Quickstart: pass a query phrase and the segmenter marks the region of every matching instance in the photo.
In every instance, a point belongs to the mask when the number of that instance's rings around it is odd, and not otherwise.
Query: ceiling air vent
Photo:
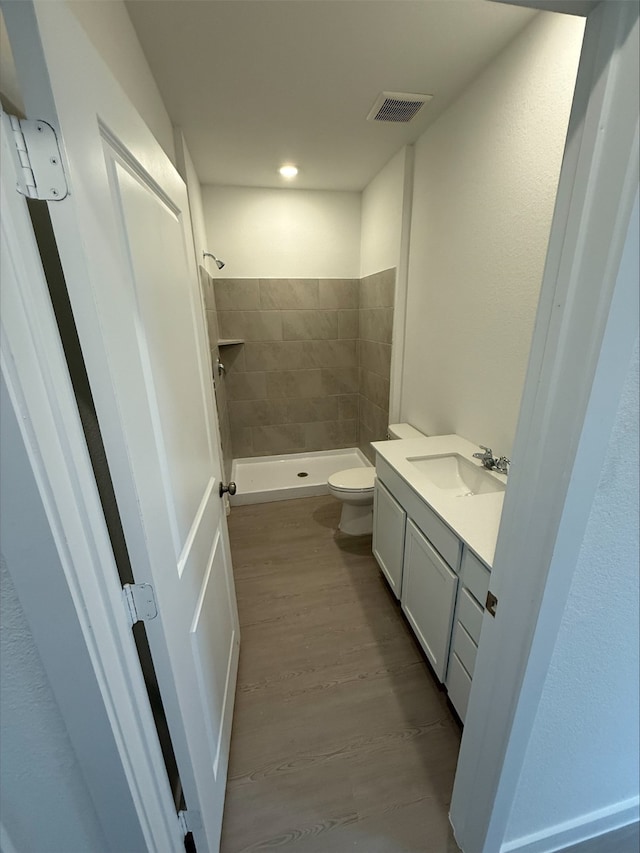
[[[410,122],[426,103],[431,99],[433,95],[409,93],[389,92],[381,92],[367,117],[369,121],[404,123]]]

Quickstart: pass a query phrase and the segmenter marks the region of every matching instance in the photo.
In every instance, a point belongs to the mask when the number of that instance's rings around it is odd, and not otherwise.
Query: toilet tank
[[[397,424],[388,425],[388,439],[412,439],[425,437],[425,434],[416,429],[407,423],[401,423]]]

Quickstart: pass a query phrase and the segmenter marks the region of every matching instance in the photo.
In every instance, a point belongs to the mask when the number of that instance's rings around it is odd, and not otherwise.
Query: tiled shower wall
[[[395,269],[391,269],[362,278],[359,287],[359,364],[360,368],[359,383],[359,447],[373,462],[375,455],[369,442],[386,439],[389,419],[390,374],[394,295],[395,287]]]
[[[238,457],[321,450],[357,446],[363,417],[366,441],[385,437],[388,417],[389,372],[394,270],[362,279],[214,279],[219,337],[226,340],[242,339],[245,343],[220,347],[220,356],[227,370],[225,383],[233,456]],[[210,336],[216,308],[208,308]],[[361,341],[360,322],[366,336]]]
[[[214,280],[203,267],[199,267],[200,280],[206,314],[211,356],[211,368],[214,379],[215,397],[218,416],[223,460],[223,469],[226,481],[230,478],[233,453],[228,407],[228,396],[225,376],[218,374],[217,365],[217,358],[221,356],[217,343],[220,337],[219,330],[218,313],[216,307],[214,288]]]

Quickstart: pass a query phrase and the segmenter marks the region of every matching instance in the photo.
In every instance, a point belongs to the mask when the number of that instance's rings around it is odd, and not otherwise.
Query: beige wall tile
[[[387,437],[388,421],[389,418],[387,409],[381,409],[366,398],[359,396],[359,420],[360,426],[364,426],[371,434],[375,436],[375,440],[385,440]]]
[[[248,400],[257,400],[266,398],[267,394],[267,384],[266,380],[267,374],[260,372],[231,373],[227,378],[226,385],[229,401]]]
[[[359,362],[360,366],[387,379],[390,377],[391,354],[391,345],[367,340],[362,340],[359,344]]]
[[[264,399],[258,400],[235,400],[229,401],[229,416],[234,429],[249,426],[254,426],[278,423],[285,423],[284,418],[279,420],[275,409],[271,401]]]
[[[216,396],[225,467],[231,460],[230,444],[235,457],[328,449],[358,445],[373,459],[369,442],[387,438],[393,292],[396,270],[388,270],[363,279],[309,279],[215,280],[200,274],[211,338],[242,338],[247,343],[219,350],[228,373],[217,381]],[[213,306],[218,302],[217,325]]]
[[[225,311],[218,311],[220,333],[222,338],[238,338],[249,341],[266,341],[282,339],[282,319],[279,311]]]
[[[319,284],[319,307],[327,309],[354,309],[359,307],[359,283],[358,279],[320,279]]]
[[[319,289],[317,279],[260,279],[260,308],[265,309],[315,309],[319,307],[318,293]]]
[[[205,313],[209,343],[211,349],[217,346],[217,342],[220,336],[218,325],[218,315],[216,311],[207,309]]]
[[[393,312],[393,308],[372,308],[368,309],[360,309],[359,314],[359,320],[360,326],[359,331],[361,340],[370,340],[390,344],[392,336]]]
[[[216,310],[213,279],[204,267],[200,266],[198,268],[201,288],[205,309],[210,310]]]
[[[214,279],[215,300],[218,310],[256,310],[260,308],[259,279]]]
[[[340,310],[338,313],[338,337],[341,339],[358,339],[359,335],[359,310]]]
[[[228,376],[230,373],[245,372],[245,350],[243,344],[237,344],[224,346],[219,348],[220,356],[226,370]]]
[[[303,363],[302,350],[304,342],[296,341],[275,341],[271,342],[247,342],[244,346],[246,369],[270,371],[277,370],[286,370],[292,367],[308,367],[313,365]]]
[[[358,342],[354,340],[326,340],[321,341],[300,341],[302,350],[301,360],[304,367],[354,367],[358,365]]]
[[[339,395],[357,393],[359,384],[359,372],[357,368],[330,368],[321,370],[322,376],[322,385],[323,393],[330,395],[334,394]]]
[[[364,425],[361,423],[359,426],[359,438],[358,445],[360,449],[369,460],[373,463],[375,463],[375,452],[371,446],[370,442],[377,440],[373,433]]]
[[[267,397],[272,398],[284,398],[288,399],[304,397],[315,397],[324,396],[325,392],[323,387],[321,375],[323,371],[317,370],[293,370],[289,371],[269,372],[261,375],[266,376]]]
[[[357,440],[357,421],[339,421],[304,424],[306,450],[314,449],[321,450],[354,446]]]
[[[259,426],[252,428],[253,444],[254,452],[269,454],[274,454],[301,451],[305,448],[305,435],[303,426],[299,424],[287,424],[283,425]]]
[[[224,408],[225,412],[228,408],[228,395],[226,387],[226,381],[225,377],[220,377],[216,373],[214,385],[214,394],[217,408],[219,412]]]
[[[334,398],[338,400],[338,420],[358,420],[358,394],[350,394]]]
[[[380,408],[388,410],[389,402],[389,380],[383,378],[366,370],[362,370],[360,376],[360,393]]]
[[[325,396],[323,397],[301,398],[295,398],[284,401],[286,408],[286,416],[288,421],[294,423],[306,423],[338,420],[339,416],[339,397]]]
[[[300,311],[283,311],[282,316],[282,337],[286,340],[299,340],[338,339],[338,316],[336,311],[302,310]]]
[[[360,280],[359,293],[359,307],[364,308],[393,307],[394,303],[395,277],[395,269],[390,269],[366,277]]]
[[[234,428],[232,434],[232,445],[234,458],[250,457],[254,455],[252,435],[252,430],[249,426],[242,428]]]

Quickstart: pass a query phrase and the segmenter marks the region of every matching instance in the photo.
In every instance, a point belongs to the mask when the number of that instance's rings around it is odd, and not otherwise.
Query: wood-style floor
[[[447,820],[461,732],[372,556],[370,537],[350,538],[336,532],[341,504],[326,496],[277,503],[234,507],[229,521],[242,638],[221,853],[275,850],[289,853],[458,853]]]

